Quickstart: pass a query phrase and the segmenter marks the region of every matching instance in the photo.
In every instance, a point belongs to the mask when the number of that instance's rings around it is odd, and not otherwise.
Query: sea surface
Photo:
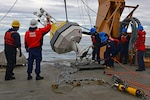
[[[73,51],[67,53],[61,54],[59,54],[53,51],[50,44],[50,39],[49,35],[45,35],[47,36],[44,36],[44,38],[42,50],[42,61],[51,61],[55,60],[70,59],[75,59],[76,57],[75,52]],[[92,44],[91,41],[90,36],[82,36],[82,38],[79,44],[84,48],[86,48]],[[26,57],[26,58],[28,57],[28,53],[25,51],[24,44],[24,35],[21,35],[22,52]],[[4,35],[0,35],[0,52],[4,50]]]
[[[76,55],[74,51],[68,52],[69,53],[59,54],[57,53],[52,50],[50,43],[50,37],[47,35],[44,37],[42,54],[43,60],[41,61],[51,61],[55,60],[70,59],[75,59],[76,57]],[[82,36],[82,38],[79,44],[83,47],[81,48],[86,48],[90,46],[92,44],[90,36]],[[28,53],[25,51],[24,44],[24,35],[21,35],[22,50],[23,54],[27,57],[26,58],[28,57]],[[0,35],[0,52],[4,50],[4,35]],[[150,45],[150,37],[147,37],[146,40],[146,45]],[[89,53],[91,52],[90,50]]]

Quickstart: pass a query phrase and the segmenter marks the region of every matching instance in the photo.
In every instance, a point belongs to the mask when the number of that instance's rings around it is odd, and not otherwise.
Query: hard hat
[[[37,20],[33,19],[30,21],[30,27],[33,28],[37,27],[38,23]]]
[[[91,28],[90,31],[91,34],[94,34],[96,32],[96,28]]]
[[[11,25],[13,27],[20,27],[20,24],[18,20],[14,20]]]
[[[143,26],[139,25],[138,28],[138,30],[143,30]]]
[[[108,39],[108,37],[104,36],[102,37],[101,38],[101,43],[103,43],[107,41]]]
[[[123,28],[122,31],[122,32],[126,33],[127,32],[127,28]]]
[[[104,32],[100,32],[99,34],[99,38],[100,38],[106,35],[106,33]]]

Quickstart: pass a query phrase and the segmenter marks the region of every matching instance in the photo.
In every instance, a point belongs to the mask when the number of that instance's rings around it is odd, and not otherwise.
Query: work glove
[[[46,18],[48,23],[49,21],[50,23],[50,18],[49,17]]]

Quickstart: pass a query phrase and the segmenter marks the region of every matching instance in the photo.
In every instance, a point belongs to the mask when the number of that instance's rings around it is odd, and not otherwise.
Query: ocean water
[[[75,52],[73,51],[63,54],[59,54],[53,51],[50,45],[50,37],[46,35],[44,38],[43,45],[42,55],[43,59],[42,61],[51,61],[55,60],[70,59],[75,59],[76,57]],[[79,44],[84,48],[86,48],[92,44],[90,36],[82,36],[82,38]],[[23,54],[27,57],[26,58],[28,57],[28,53],[25,51],[24,44],[24,35],[21,35],[22,50]],[[0,52],[4,50],[4,38],[3,40],[4,35],[0,35]],[[146,45],[150,45],[150,37],[147,37],[146,40]],[[91,52],[90,50],[89,52]]]
[[[51,61],[55,60],[70,59],[75,59],[76,57],[75,52],[73,51],[63,54],[59,54],[53,51],[50,44],[50,38],[47,34],[45,37],[44,35],[44,38],[42,50],[42,57],[43,57],[42,61]],[[92,44],[91,41],[90,36],[82,36],[82,38],[79,44],[84,48],[85,48],[91,45]],[[26,58],[28,57],[28,53],[25,51],[24,44],[24,35],[21,35],[22,52],[26,57]],[[4,35],[0,35],[0,52],[4,50]]]

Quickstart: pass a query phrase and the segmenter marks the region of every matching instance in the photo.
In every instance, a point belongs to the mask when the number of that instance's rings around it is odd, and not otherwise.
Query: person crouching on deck
[[[128,60],[129,55],[128,57],[128,51],[129,45],[130,37],[127,33],[127,28],[123,28],[122,31],[122,33],[120,37],[119,36],[120,43],[120,47],[121,45],[120,50],[120,60],[119,58],[120,63],[127,64]]]
[[[117,55],[119,51],[119,46],[120,48],[119,44],[119,40],[117,39],[116,39],[109,37],[106,33],[103,35],[99,34],[99,35],[101,39],[101,43],[106,45],[106,49],[104,53],[104,61],[105,61],[103,65],[106,65],[107,68],[113,68],[114,66],[114,59],[113,58]]]

